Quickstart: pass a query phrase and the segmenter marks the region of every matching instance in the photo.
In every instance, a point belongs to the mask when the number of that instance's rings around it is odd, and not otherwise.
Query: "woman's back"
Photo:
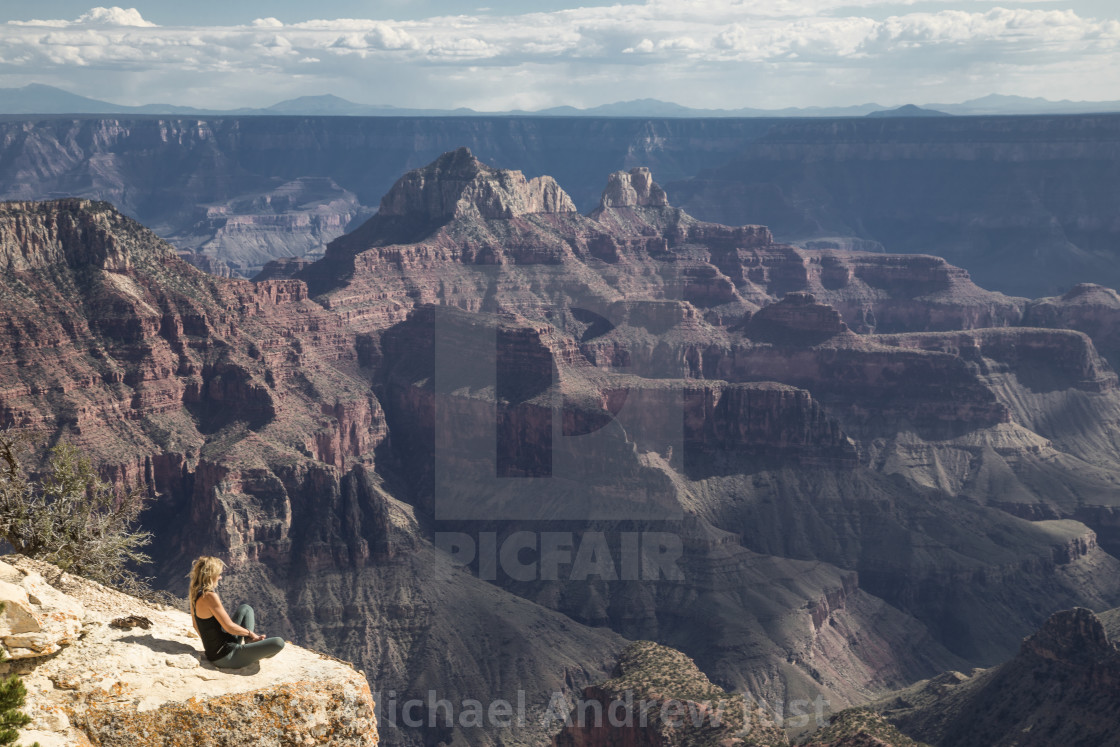
[[[217,595],[213,592],[205,592],[195,603],[194,613],[197,630],[202,641],[207,659],[213,661],[225,655],[226,644],[237,643],[237,638],[225,631],[217,618],[213,613],[208,597]]]

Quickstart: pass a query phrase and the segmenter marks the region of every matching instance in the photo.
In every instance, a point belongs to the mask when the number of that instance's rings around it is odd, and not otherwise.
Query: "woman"
[[[189,601],[195,629],[203,643],[206,657],[215,667],[233,669],[243,668],[262,659],[275,656],[286,644],[281,637],[266,638],[254,632],[255,618],[252,608],[245,603],[239,606],[231,619],[215,590],[224,572],[224,563],[216,557],[203,556],[194,562],[190,575]]]

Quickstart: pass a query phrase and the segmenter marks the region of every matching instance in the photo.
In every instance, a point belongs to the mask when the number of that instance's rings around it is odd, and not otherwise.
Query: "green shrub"
[[[14,743],[18,737],[18,730],[30,722],[30,718],[19,709],[24,705],[26,694],[25,686],[17,675],[12,675],[0,681],[0,745],[9,745]],[[0,648],[0,661],[4,660],[3,651]],[[4,604],[0,602],[0,613],[4,608]],[[34,743],[31,747],[38,747],[38,743]]]
[[[137,530],[136,526],[146,498],[139,490],[119,491],[99,477],[90,464],[72,445],[61,442],[52,449],[43,475],[37,479],[30,479],[21,468],[20,457],[30,440],[26,435],[0,432],[0,536],[18,553],[50,562],[63,570],[136,595],[151,598],[153,594],[146,580],[138,576],[132,568],[151,561],[141,550],[151,539],[150,533]]]

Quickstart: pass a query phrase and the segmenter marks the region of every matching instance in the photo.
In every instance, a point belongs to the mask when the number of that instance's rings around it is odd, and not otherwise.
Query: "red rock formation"
[[[643,376],[713,378],[740,381],[776,380],[807,388],[832,406],[842,397],[858,423],[868,421],[867,410],[885,411],[870,418],[895,423],[901,419],[935,430],[955,421],[985,425],[1007,421],[1007,412],[955,357],[898,355],[876,344],[859,343],[843,324],[845,316],[861,330],[957,328],[1016,322],[1020,301],[977,289],[964,272],[932,257],[903,257],[801,250],[776,244],[762,227],[730,228],[697,222],[672,206],[645,170],[612,174],[600,208],[587,218],[537,205],[527,181],[487,168],[460,150],[402,179],[386,197],[388,208],[356,233],[332,245],[327,260],[303,273],[327,305],[351,327],[372,334],[402,320],[418,304],[452,305],[470,311],[508,312],[554,324],[581,337],[581,352],[600,367],[621,368]],[[633,316],[634,307],[653,308],[650,299],[657,299],[679,319],[670,334],[665,323]],[[789,351],[744,344],[723,329],[746,323],[741,330],[753,341],[784,347],[822,346],[818,351]],[[456,206],[464,196],[507,206],[459,215]],[[571,307],[575,320],[552,317],[553,311]],[[582,310],[602,322],[581,321],[576,309]],[[774,304],[774,295],[802,294]],[[852,386],[867,392],[853,397]]]
[[[312,261],[305,258],[284,258],[270,261],[264,265],[260,273],[254,276],[254,280],[259,281],[274,279],[278,279],[289,278],[311,265]]]
[[[229,278],[234,276],[232,268],[226,261],[187,250],[181,250],[177,252],[180,258],[195,267],[209,274],[225,278]]]
[[[781,345],[802,345],[818,343],[841,334],[848,333],[848,327],[841,319],[840,313],[828,305],[817,303],[814,295],[804,292],[793,292],[787,294],[782,301],[765,307],[753,315],[744,331],[751,339]]]
[[[838,466],[855,464],[857,457],[857,448],[807,391],[775,383],[729,384],[719,381],[682,383],[665,381],[658,384],[637,382],[624,388],[614,388],[604,392],[605,400],[621,411],[625,422],[635,435],[635,441],[640,449],[658,451],[659,444],[645,441],[643,434],[673,433],[666,422],[667,414],[675,414],[683,423],[681,434],[685,463],[721,452],[743,456],[764,457],[770,465],[786,460]]]
[[[49,205],[9,204],[0,209],[0,236],[14,282],[6,284],[5,313],[10,325],[23,334],[4,337],[3,396],[0,408],[7,422],[21,427],[68,431],[72,439],[100,459],[106,472],[123,482],[179,491],[185,472],[193,476],[196,513],[205,514],[222,493],[250,494],[241,484],[256,484],[269,473],[266,454],[257,454],[257,473],[245,472],[240,447],[217,453],[206,445],[225,428],[242,421],[268,430],[259,443],[267,449],[289,449],[343,469],[346,459],[364,458],[386,435],[379,404],[362,384],[336,368],[354,361],[353,339],[334,318],[307,300],[306,286],[298,281],[220,283],[180,262],[167,245],[104,204],[66,201]],[[259,526],[236,526],[229,542],[254,545],[245,557],[288,553],[290,509],[264,508]]]
[[[498,474],[551,474],[552,460],[569,448],[580,448],[576,437],[602,431],[612,422],[622,426],[622,438],[642,451],[664,454],[676,445],[675,465],[704,459],[716,453],[834,465],[854,464],[858,450],[807,391],[775,383],[728,384],[721,381],[652,380],[629,375],[616,377],[591,367],[571,340],[542,325],[455,313],[428,307],[385,337],[385,354],[397,363],[390,375],[390,401],[403,434],[418,430],[429,433],[418,441],[431,443],[432,431],[455,432],[457,440],[467,445],[496,439],[497,454],[483,455],[486,460],[498,459]],[[573,452],[571,457],[587,469],[601,459],[603,474],[630,472],[619,460],[624,458],[604,444],[588,453]],[[489,340],[491,359],[477,370],[460,365],[448,371],[435,358],[484,360],[487,351],[476,346]],[[456,412],[454,423],[433,421],[435,411]],[[553,418],[561,418],[560,441],[555,440]],[[435,352],[437,334],[442,348]]]
[[[1031,388],[1060,389],[1074,388],[1094,392],[1108,391],[1117,388],[1117,376],[1097,353],[1090,338],[1084,333],[1067,329],[1043,330],[1030,328],[979,329],[967,332],[881,336],[876,339],[886,344],[899,347],[943,352],[976,364],[985,374],[997,368],[1014,373]]]
[[[931,622],[944,618],[950,591],[1050,579],[1046,594],[1071,593],[1059,567],[1094,562],[1103,579],[1111,569],[1090,542],[1055,544],[1051,532],[984,530],[998,513],[874,472],[887,442],[982,445],[990,433],[1011,429],[1009,407],[994,392],[993,376],[1014,373],[1014,385],[1111,398],[1116,383],[1082,333],[1014,328],[1021,302],[976,289],[964,274],[936,259],[810,251],[774,244],[766,228],[704,224],[671,207],[645,170],[613,175],[600,210],[580,217],[553,181],[492,169],[459,150],[403,178],[386,197],[381,213],[293,278],[224,282],[193,270],[148,232],[103,205],[79,201],[0,207],[0,254],[6,274],[0,301],[10,334],[0,335],[0,417],[13,424],[66,435],[91,452],[115,480],[160,491],[151,521],[167,529],[163,573],[180,578],[184,555],[212,550],[228,557],[245,584],[276,606],[280,629],[335,636],[405,685],[434,675],[403,652],[428,635],[457,637],[434,621],[447,598],[463,601],[482,592],[424,584],[427,527],[459,529],[472,520],[509,534],[524,521],[574,521],[577,533],[642,532],[652,522],[677,522],[688,582],[506,585],[485,599],[521,595],[519,619],[543,620],[564,652],[585,644],[599,656],[619,640],[552,626],[561,615],[633,636],[652,634],[686,647],[728,686],[759,688],[770,695],[819,690],[846,703],[957,661],[918,622],[865,593],[869,587]],[[362,623],[386,599],[419,620],[387,645]],[[498,649],[483,641],[462,653],[471,672]],[[891,555],[896,532],[923,546],[917,558]],[[1013,626],[1039,613],[1007,604]],[[579,678],[599,665],[577,656]],[[757,554],[772,545],[796,560]],[[380,590],[368,598],[356,578]],[[497,623],[481,610],[478,628]]]

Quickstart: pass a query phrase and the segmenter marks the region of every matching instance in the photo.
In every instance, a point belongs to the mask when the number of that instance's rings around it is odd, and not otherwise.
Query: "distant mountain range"
[[[1044,114],[1120,112],[1120,102],[1051,101],[1046,99],[994,94],[956,104],[907,105],[895,108],[872,103],[841,107],[697,109],[655,99],[641,99],[602,105],[584,109],[562,106],[533,111],[522,110],[483,112],[467,108],[447,109],[422,109],[360,104],[332,95],[305,96],[283,101],[266,108],[245,108],[229,110],[200,109],[169,104],[121,105],[82,96],[49,85],[32,84],[19,88],[0,89],[0,115],[57,114],[240,115],[351,116],[473,116],[496,115],[531,116],[689,118],[708,117],[886,117],[965,115]]]
[[[894,109],[875,111],[865,115],[870,118],[920,117],[936,117],[951,116],[949,113],[942,111],[908,104]]]

